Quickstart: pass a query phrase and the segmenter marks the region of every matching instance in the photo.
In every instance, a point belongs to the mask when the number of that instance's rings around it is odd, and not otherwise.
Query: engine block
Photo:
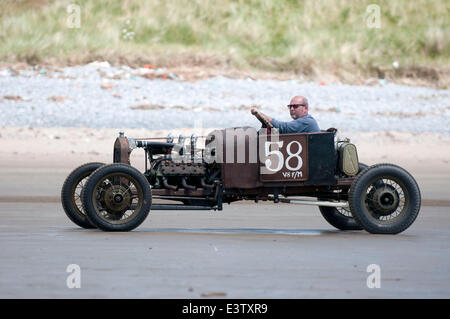
[[[176,163],[171,161],[163,161],[160,166],[161,173],[165,176],[204,176],[206,172],[203,163],[187,162]]]

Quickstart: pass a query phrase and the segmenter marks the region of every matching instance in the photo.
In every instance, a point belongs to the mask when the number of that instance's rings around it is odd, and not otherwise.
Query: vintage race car
[[[336,129],[331,129],[315,133],[281,134],[257,112],[255,116],[262,122],[262,128],[241,127],[216,130],[205,136],[151,138],[130,138],[121,133],[114,143],[113,164],[88,163],[77,168],[66,178],[61,193],[62,205],[67,216],[76,224],[84,228],[97,228],[107,231],[129,231],[137,227],[144,221],[151,210],[223,210],[223,204],[242,200],[271,201],[278,203],[317,205],[324,218],[333,226],[341,230],[365,230],[371,233],[386,234],[397,234],[408,228],[418,216],[421,204],[421,193],[415,180],[404,168],[391,164],[377,164],[369,167],[359,162],[356,146],[347,139],[337,138]],[[142,148],[145,152],[145,171],[141,172],[130,165],[130,155],[135,148]],[[170,203],[154,203],[160,199]]]

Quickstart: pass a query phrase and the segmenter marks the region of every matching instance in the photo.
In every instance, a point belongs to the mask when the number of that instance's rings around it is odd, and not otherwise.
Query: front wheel
[[[151,204],[151,191],[150,186],[144,175],[131,166],[124,164],[117,163],[104,166],[93,172],[83,190],[82,200],[84,209],[90,222],[100,229],[107,231],[129,231],[139,226],[145,219],[150,212]]]
[[[349,204],[350,210],[355,220],[366,230],[371,233],[380,234],[397,234],[407,229],[414,221],[417,217],[420,210],[421,202],[421,196],[419,188],[414,178],[405,170],[398,166],[390,164],[379,164],[370,167],[357,176],[353,182],[349,191]]]

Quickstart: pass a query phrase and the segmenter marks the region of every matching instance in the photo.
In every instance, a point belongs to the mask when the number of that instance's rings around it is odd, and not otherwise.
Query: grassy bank
[[[281,0],[242,1],[222,0],[183,0],[171,1],[135,0],[85,1],[5,0],[1,2],[0,23],[0,59],[7,62],[24,61],[31,63],[82,63],[98,59],[135,64],[151,63],[163,66],[190,65],[218,66],[227,68],[299,73],[312,77],[323,74],[333,74],[344,79],[355,77],[416,77],[441,82],[450,73],[450,2],[446,0],[422,1],[362,1],[358,0],[338,1],[313,0],[309,1]],[[72,4],[78,5],[80,15],[77,21],[77,7],[68,7]],[[367,8],[371,3],[379,6]],[[380,14],[377,21],[377,8]]]

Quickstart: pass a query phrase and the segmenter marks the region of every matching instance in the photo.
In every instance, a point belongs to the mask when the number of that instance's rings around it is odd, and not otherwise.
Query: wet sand
[[[0,298],[207,298],[217,296],[227,298],[450,298],[450,253],[448,243],[450,239],[450,212],[448,207],[423,207],[417,220],[409,229],[399,235],[372,235],[364,231],[341,232],[334,229],[320,216],[317,208],[304,206],[243,204],[226,206],[223,212],[193,212],[153,211],[145,222],[132,233],[107,233],[97,230],[84,230],[72,224],[64,214],[59,203],[0,203],[1,218],[0,247]],[[72,263],[80,266],[81,288],[68,288],[67,281],[70,274],[66,270]],[[368,288],[367,279],[371,274],[366,268],[374,263],[380,267],[380,288]]]

